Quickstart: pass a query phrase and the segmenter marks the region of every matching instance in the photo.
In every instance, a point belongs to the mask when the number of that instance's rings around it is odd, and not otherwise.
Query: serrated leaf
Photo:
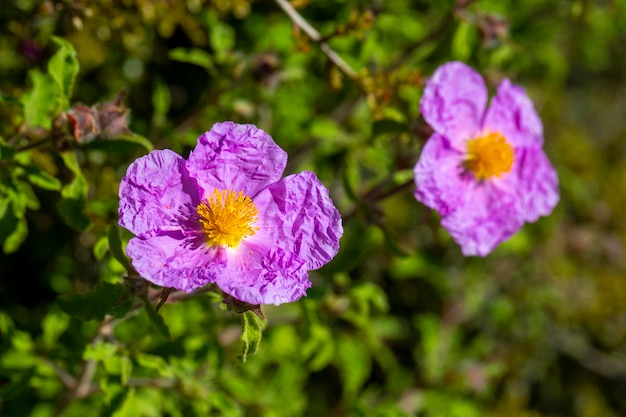
[[[215,71],[215,66],[213,60],[213,56],[204,50],[197,48],[187,48],[180,47],[170,50],[168,55],[171,60],[193,64],[204,68],[211,71]]]
[[[69,106],[69,101],[73,90],[75,79],[79,71],[79,63],[76,56],[76,52],[70,42],[60,37],[55,37],[52,38],[59,48],[49,61],[48,66],[48,72],[59,88],[62,95],[62,106],[64,110]]]
[[[110,225],[108,233],[108,245],[112,255],[126,270],[131,276],[137,273],[132,266],[129,260],[126,256],[123,250],[122,245],[122,241],[120,237],[119,228],[117,225]]]
[[[143,300],[144,304],[144,308],[153,327],[157,332],[161,336],[167,339],[171,339],[171,336],[169,330],[162,317],[156,312],[155,307],[151,304],[149,300],[144,298]]]
[[[26,174],[27,179],[33,184],[41,188],[48,190],[57,191],[61,189],[61,182],[55,177],[51,175],[39,167],[32,165],[22,166]]]
[[[52,114],[56,106],[55,99],[58,93],[58,87],[51,76],[36,69],[34,69],[28,72],[32,83],[32,88],[23,95],[22,102],[24,110],[24,115],[26,126],[33,127],[39,126],[47,129],[51,128]]]
[[[257,353],[261,342],[263,326],[261,319],[251,311],[247,311],[241,314],[242,324],[242,331],[241,340],[243,344],[242,347],[242,353],[240,357],[240,360],[245,363],[249,354],[253,355]]]
[[[101,320],[114,309],[116,303],[124,293],[124,288],[119,285],[103,282],[94,287],[92,290],[84,294],[77,294],[61,296],[57,301],[58,306],[67,314],[85,321],[92,320]]]

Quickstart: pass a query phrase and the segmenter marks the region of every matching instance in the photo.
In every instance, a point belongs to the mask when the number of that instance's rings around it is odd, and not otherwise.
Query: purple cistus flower
[[[501,82],[487,110],[487,90],[482,77],[471,68],[460,62],[451,62],[439,67],[427,83],[420,105],[423,116],[434,132],[425,145],[414,170],[416,186],[415,196],[421,203],[440,212],[442,225],[461,247],[464,255],[486,255],[521,228],[524,222],[533,222],[552,211],[559,199],[557,175],[543,150],[543,127],[531,101],[523,89],[506,79]]]
[[[268,134],[254,126],[226,122],[213,125],[212,129],[199,137],[197,145],[187,160],[170,150],[155,150],[131,163],[120,185],[119,224],[137,235],[127,245],[127,253],[141,276],[153,283],[189,292],[208,283],[215,283],[226,293],[238,300],[251,304],[278,304],[295,301],[304,295],[310,284],[307,271],[319,268],[331,260],[338,251],[338,242],[343,232],[340,215],[330,198],[327,190],[313,173],[306,172],[281,178],[288,156]]]

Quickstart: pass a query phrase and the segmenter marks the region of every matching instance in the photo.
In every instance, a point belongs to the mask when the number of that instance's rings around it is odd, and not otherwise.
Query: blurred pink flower
[[[487,89],[481,76],[462,62],[450,62],[439,67],[428,81],[420,104],[423,116],[434,132],[425,145],[414,170],[416,186],[415,199],[440,212],[442,225],[461,247],[463,254],[485,256],[520,229],[525,222],[533,222],[551,212],[559,200],[558,181],[556,173],[543,150],[543,127],[531,101],[523,89],[506,79],[501,82],[487,110]]]

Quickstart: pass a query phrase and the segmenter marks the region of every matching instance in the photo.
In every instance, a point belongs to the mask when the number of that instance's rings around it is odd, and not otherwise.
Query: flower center
[[[244,194],[242,191],[237,192],[230,190],[219,190],[215,189],[211,195],[197,206],[197,210],[206,238],[207,244],[211,246],[221,246],[236,247],[242,239],[254,235],[258,228],[252,226],[254,222],[258,219],[258,210],[252,199]]]
[[[481,136],[471,139],[467,143],[467,156],[464,162],[464,167],[473,172],[477,180],[481,181],[495,176],[499,177],[504,173],[508,173],[512,168],[514,157],[514,151],[512,147],[501,133],[497,132],[487,132]]]

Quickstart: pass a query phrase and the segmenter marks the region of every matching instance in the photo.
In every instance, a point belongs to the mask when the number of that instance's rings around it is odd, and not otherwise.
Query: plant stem
[[[294,24],[303,30],[314,42],[318,43],[320,48],[333,63],[351,79],[357,79],[357,72],[338,54],[325,42],[319,32],[308,23],[295,9],[287,0],[275,0],[276,2],[290,18]]]

